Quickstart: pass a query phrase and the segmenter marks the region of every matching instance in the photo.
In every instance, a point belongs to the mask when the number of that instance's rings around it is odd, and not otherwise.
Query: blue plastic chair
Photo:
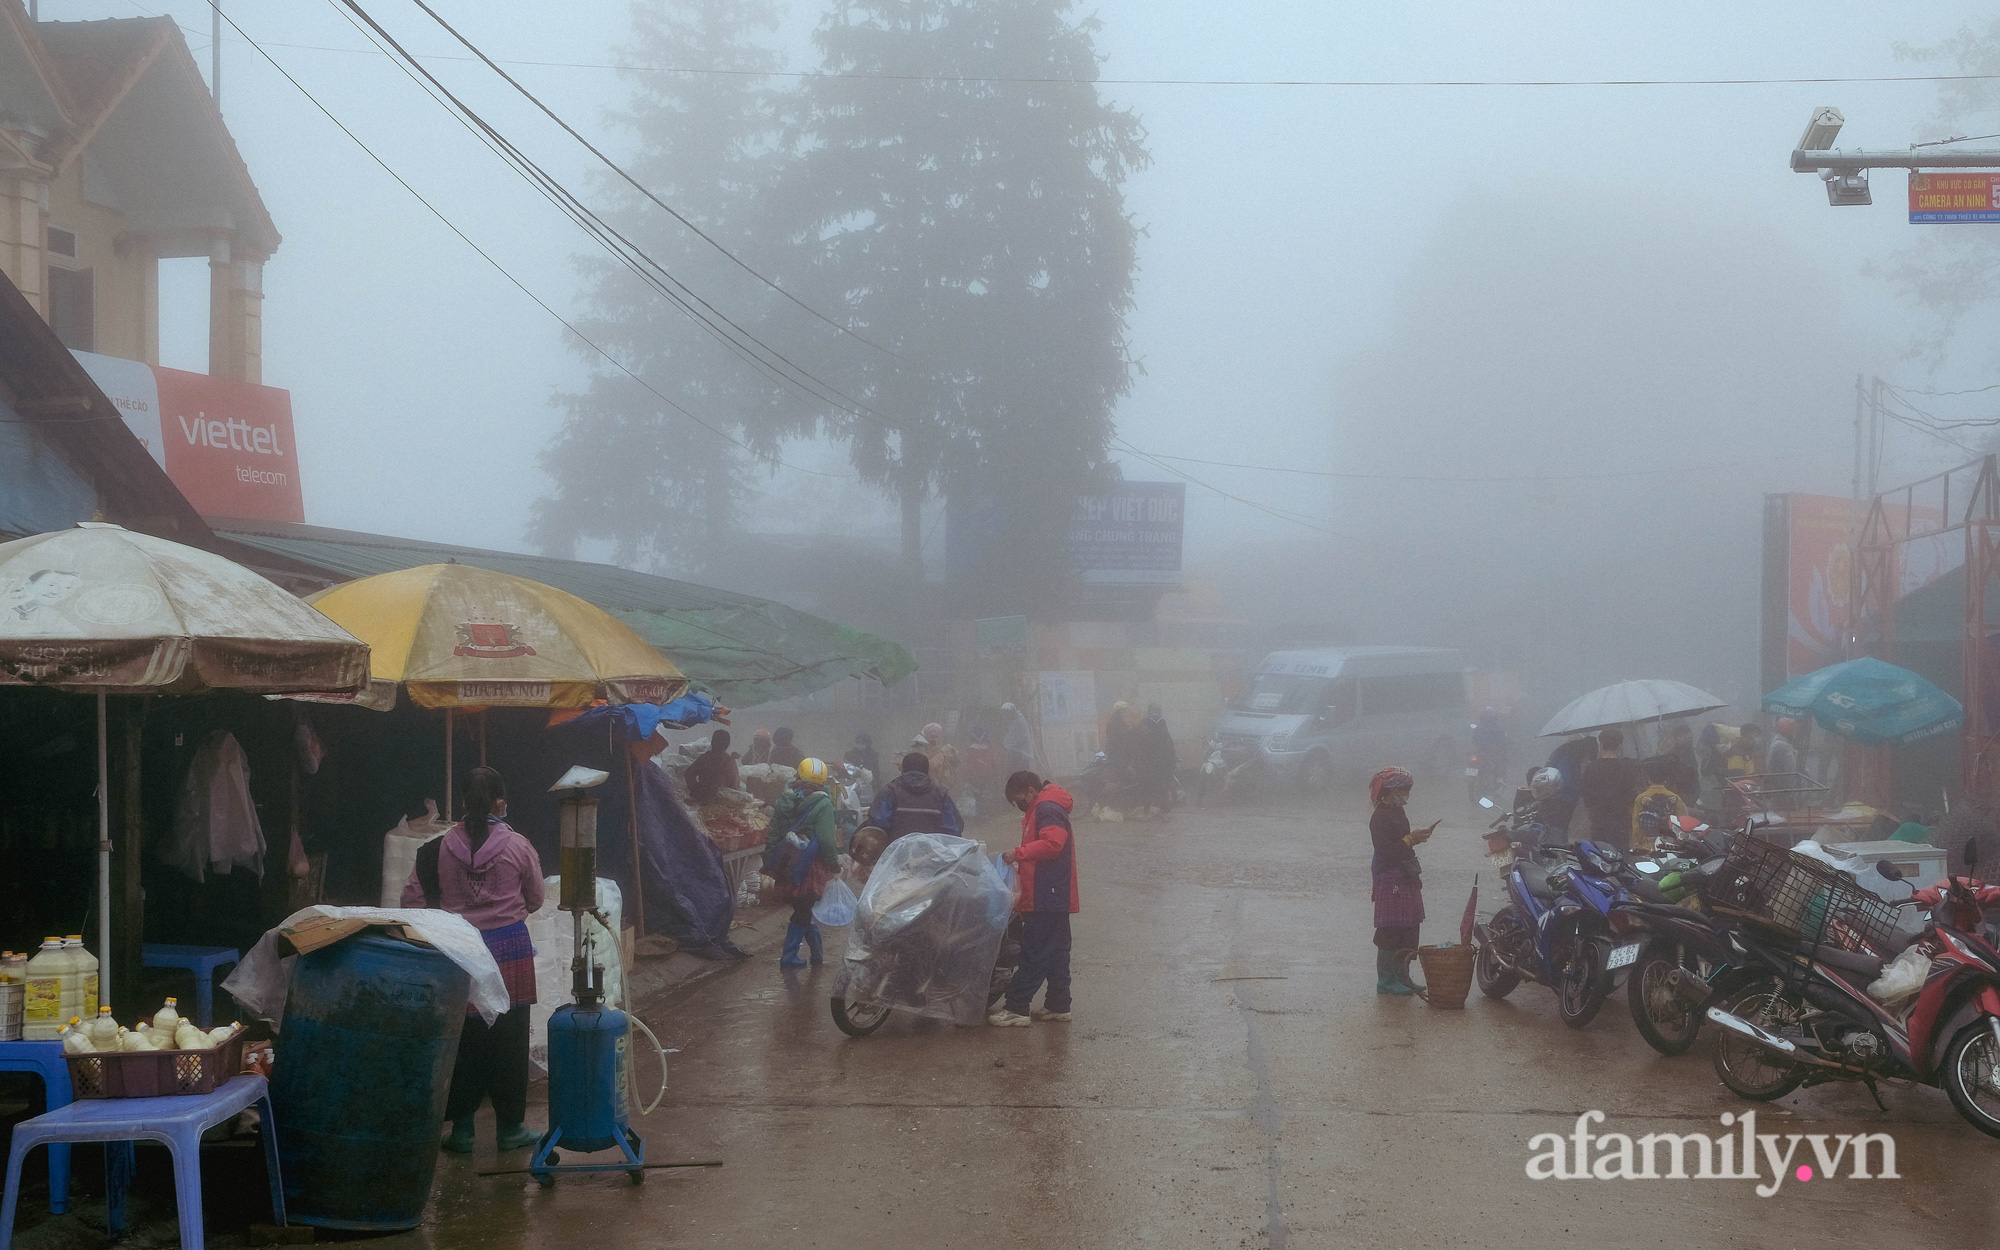
[[[169,967],[185,969],[193,974],[196,987],[194,1022],[204,1029],[213,1027],[213,977],[217,970],[240,962],[240,951],[231,948],[155,943],[144,943],[141,948],[143,966],[151,968]]]
[[[174,1161],[181,1250],[204,1250],[200,1134],[255,1104],[262,1114],[260,1132],[269,1179],[274,1224],[283,1225],[286,1221],[276,1133],[265,1078],[252,1074],[237,1076],[210,1094],[143,1098],[81,1100],[18,1124],[14,1130],[0,1210],[0,1250],[9,1250],[17,1205],[21,1163],[29,1148],[46,1143],[107,1142],[107,1199],[114,1235],[122,1224],[124,1184],[129,1180],[130,1142],[145,1140],[166,1144]]]
[[[74,1096],[60,1041],[12,1041],[0,1043],[0,1071],[22,1071],[39,1075],[44,1085],[46,1109],[51,1112],[69,1104]],[[48,1155],[50,1208],[54,1214],[66,1212],[72,1150],[68,1144],[50,1144]]]

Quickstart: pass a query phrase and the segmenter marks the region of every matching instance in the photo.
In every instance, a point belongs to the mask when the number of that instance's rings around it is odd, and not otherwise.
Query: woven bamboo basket
[[[1425,984],[1421,987],[1411,985],[1432,1007],[1446,1009],[1463,1009],[1473,981],[1476,947],[1468,943],[1448,947],[1422,946],[1414,952],[1423,969]],[[1403,979],[1408,983],[1407,972]]]

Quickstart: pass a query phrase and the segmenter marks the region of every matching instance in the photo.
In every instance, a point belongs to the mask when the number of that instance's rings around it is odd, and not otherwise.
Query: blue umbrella
[[[1765,696],[1762,705],[1767,711],[1796,716],[1809,715],[1823,728],[1863,745],[1907,746],[1955,730],[1964,723],[1962,704],[1929,681],[1913,672],[1869,656],[1828,666],[1796,679]]]

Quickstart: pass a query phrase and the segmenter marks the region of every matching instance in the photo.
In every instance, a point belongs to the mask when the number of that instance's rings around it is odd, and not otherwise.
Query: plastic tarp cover
[[[941,834],[910,834],[891,843],[883,853],[860,896],[835,996],[975,1026],[985,1021],[992,975],[1011,913],[1012,893],[975,841]]]
[[[735,896],[716,846],[700,829],[674,793],[672,780],[665,771],[649,763],[633,768],[637,790],[641,872],[648,931],[671,937],[679,947],[704,958],[731,957],[735,952],[728,936],[734,917]]]
[[[445,956],[466,970],[471,980],[470,1003],[488,1025],[510,1008],[510,999],[499,969],[478,930],[461,916],[440,910],[315,905],[291,914],[279,927],[268,930],[226,979],[222,987],[250,1014],[281,1030],[293,967],[300,956],[280,956],[277,945],[279,929],[313,915],[407,924]]]
[[[547,1029],[549,1019],[557,1008],[572,999],[575,926],[571,915],[559,910],[560,876],[545,877],[545,899],[542,907],[526,921],[535,951],[536,1001],[530,1008],[530,1059],[540,1069],[547,1069]],[[602,967],[602,988],[606,1005],[617,1008],[625,1007],[621,944],[614,935],[622,931],[622,893],[617,883],[607,877],[596,878],[596,906],[605,913],[609,927],[588,914],[583,921],[590,935],[593,963]]]

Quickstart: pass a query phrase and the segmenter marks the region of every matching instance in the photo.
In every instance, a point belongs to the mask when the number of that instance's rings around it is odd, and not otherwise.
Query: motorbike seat
[[[1547,870],[1532,862],[1523,862],[1519,865],[1524,883],[1530,894],[1538,898],[1553,901],[1557,896],[1556,892],[1549,882]]]
[[[1631,893],[1644,901],[1656,903],[1668,903],[1669,901],[1657,885],[1644,876],[1635,876],[1628,882]]]
[[[1861,953],[1848,951],[1837,946],[1821,944],[1814,948],[1812,957],[1815,961],[1836,969],[1853,973],[1872,979],[1879,977],[1885,962],[1882,958]]]

